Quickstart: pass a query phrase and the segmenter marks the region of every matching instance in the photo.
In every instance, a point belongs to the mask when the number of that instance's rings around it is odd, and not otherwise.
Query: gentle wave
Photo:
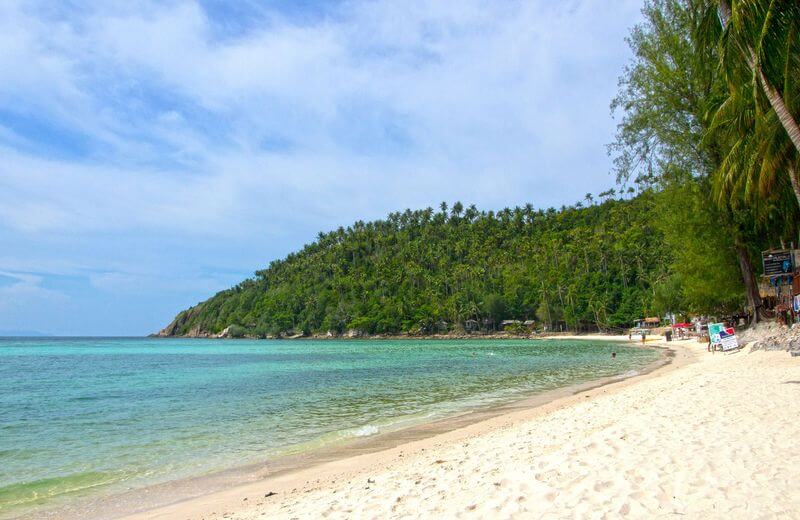
[[[366,425],[362,427],[357,429],[352,433],[356,437],[366,437],[378,434],[380,430],[377,426],[373,425]]]
[[[80,493],[99,487],[123,480],[126,475],[120,471],[111,473],[105,472],[90,471],[59,477],[46,478],[28,482],[13,484],[0,488],[0,511],[6,508],[44,503],[55,497]]]

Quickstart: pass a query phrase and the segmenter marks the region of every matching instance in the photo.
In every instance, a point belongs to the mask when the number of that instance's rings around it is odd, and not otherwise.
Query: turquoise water
[[[154,339],[21,339],[0,339],[0,517],[33,508],[44,508],[91,494],[108,493],[224,469],[350,437],[366,436],[485,405],[642,368],[659,357],[654,351],[600,342],[576,341],[478,340],[278,341]]]

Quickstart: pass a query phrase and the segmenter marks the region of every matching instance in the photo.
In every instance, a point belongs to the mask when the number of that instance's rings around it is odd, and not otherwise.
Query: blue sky
[[[630,57],[624,39],[630,26],[639,21],[640,0],[570,0],[409,2],[371,1],[55,1],[5,0],[0,3],[0,330],[32,330],[65,335],[139,335],[156,331],[181,310],[251,275],[253,271],[313,240],[317,232],[407,208],[419,208],[457,200],[489,210],[528,203],[542,208],[571,203],[614,184],[605,147],[613,138],[615,123],[608,109],[621,70]]]

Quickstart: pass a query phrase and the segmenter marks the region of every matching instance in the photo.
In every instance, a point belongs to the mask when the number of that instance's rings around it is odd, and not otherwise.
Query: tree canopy
[[[792,27],[800,23],[794,8],[785,2],[741,1],[731,4],[722,1],[648,0],[643,7],[644,21],[632,29],[628,42],[635,56],[620,78],[620,91],[611,106],[622,118],[611,150],[616,156],[618,181],[656,189],[662,210],[657,221],[676,254],[660,294],[674,306],[696,311],[728,307],[744,295],[755,319],[761,306],[757,284],[758,253],[784,240],[787,244],[797,237],[797,206],[792,195],[794,150],[774,108],[765,99],[756,69],[777,60],[790,68],[797,58]],[[794,85],[772,65],[766,76],[786,86],[775,91],[780,95],[793,92]],[[777,46],[779,40],[787,48],[771,58],[752,60],[750,50],[761,55],[766,45]],[[768,37],[770,16],[780,16],[780,30]]]
[[[467,320],[475,320],[482,328],[495,329],[503,319],[532,319],[549,328],[596,329],[626,326],[654,309],[654,288],[665,275],[671,252],[663,248],[661,231],[653,224],[656,211],[653,192],[647,191],[629,200],[609,198],[600,204],[535,211],[531,205],[498,211],[479,212],[474,206],[441,203],[439,212],[431,209],[393,213],[384,220],[362,223],[320,234],[317,241],[260,271],[255,276],[178,315],[166,332],[173,334],[214,334],[233,324],[238,333],[259,337],[293,333],[340,332],[353,329],[368,333],[426,333],[463,328]]]

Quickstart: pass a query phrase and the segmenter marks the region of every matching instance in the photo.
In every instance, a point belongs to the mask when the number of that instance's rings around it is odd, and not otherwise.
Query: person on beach
[[[643,344],[646,342],[646,332],[643,328],[641,331],[641,340]]]

